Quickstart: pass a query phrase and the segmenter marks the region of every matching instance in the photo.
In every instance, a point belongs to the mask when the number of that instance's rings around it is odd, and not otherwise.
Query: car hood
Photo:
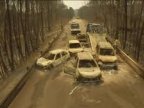
[[[117,61],[117,57],[115,56],[99,56],[99,60],[101,60],[103,62],[113,62]]]
[[[83,38],[85,39],[78,38],[78,40],[87,41],[87,39]]]
[[[100,75],[101,73],[100,69],[96,67],[97,68],[79,68],[78,71],[81,76],[87,78],[94,78]]]
[[[87,40],[85,39],[77,39],[81,42],[85,42],[86,44]]]
[[[73,53],[77,53],[83,51],[83,48],[70,48],[69,51]]]
[[[49,60],[42,57],[38,59],[36,63],[39,65],[46,66],[52,63],[53,61],[54,60]]]
[[[91,48],[84,48],[84,51],[88,52],[92,52]]]

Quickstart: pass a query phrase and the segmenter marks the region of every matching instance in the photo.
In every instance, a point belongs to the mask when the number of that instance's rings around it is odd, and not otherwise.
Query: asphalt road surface
[[[63,64],[49,71],[47,70],[42,70],[35,68],[33,69],[33,73],[23,88],[14,100],[9,107],[10,108],[144,108],[144,80],[137,75],[132,68],[125,63],[120,57],[119,60],[119,70],[117,71],[110,70],[108,71],[103,71],[103,81],[95,83],[90,82],[81,84],[76,84],[72,75],[67,74],[63,72]],[[69,23],[65,28],[64,32],[56,42],[52,49],[62,48],[66,48],[68,40],[69,35],[70,37]],[[86,26],[86,21],[80,20],[80,19],[76,21],[79,22],[82,28],[82,31],[85,32]]]

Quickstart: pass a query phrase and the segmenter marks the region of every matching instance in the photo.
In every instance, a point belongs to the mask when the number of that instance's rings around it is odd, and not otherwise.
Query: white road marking
[[[78,86],[80,85],[76,86],[73,88],[69,94],[70,95],[72,95],[75,90],[81,86]]]

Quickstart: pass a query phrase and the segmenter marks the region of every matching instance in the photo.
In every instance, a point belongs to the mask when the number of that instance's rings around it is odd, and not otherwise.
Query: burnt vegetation
[[[89,21],[90,22],[94,22],[104,24],[107,30],[107,33],[114,39],[118,38],[120,40],[122,47],[123,50],[133,58],[139,62],[143,64],[144,64],[144,21],[144,0],[89,0],[91,1],[87,4],[89,5],[84,6],[79,9],[79,13],[80,17]]]
[[[65,23],[73,17],[73,10],[71,7],[70,9],[65,6],[61,0],[9,0],[0,0],[0,78],[4,79],[5,78],[14,72],[14,71],[22,62],[27,60],[28,58],[32,53],[37,51],[41,43],[43,43],[46,37],[46,34],[50,32],[55,29],[62,28]]]

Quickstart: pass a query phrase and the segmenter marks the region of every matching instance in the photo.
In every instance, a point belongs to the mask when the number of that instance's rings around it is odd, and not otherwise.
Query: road
[[[47,70],[40,70],[36,68],[33,69],[33,73],[18,95],[16,97],[9,107],[10,108],[143,108],[144,106],[144,92],[143,94],[144,86],[144,80],[137,75],[132,68],[128,65],[120,58],[119,59],[119,70],[117,71],[104,71],[102,72],[103,76],[103,81],[102,81],[98,83],[91,83],[75,84],[74,80],[72,76],[63,72],[63,64],[49,71]],[[62,48],[66,48],[67,42],[70,35],[70,31],[69,26],[68,24],[65,28],[64,32],[56,42],[52,49]],[[78,19],[80,20],[77,20],[80,24],[82,28],[82,32],[85,32],[86,22],[82,20]]]

